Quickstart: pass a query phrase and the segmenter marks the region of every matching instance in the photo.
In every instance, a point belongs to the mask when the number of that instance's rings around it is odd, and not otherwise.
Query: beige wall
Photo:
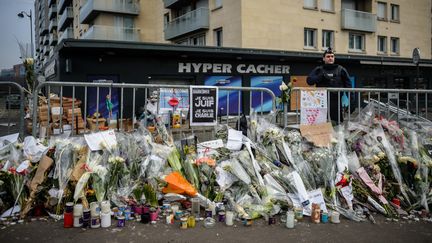
[[[294,51],[301,51],[322,52],[321,41],[323,29],[335,31],[335,48],[338,53],[342,53],[356,55],[377,55],[377,35],[387,36],[387,47],[390,48],[390,37],[400,37],[400,57],[411,57],[413,48],[418,47],[422,50],[422,58],[430,59],[431,39],[431,0],[416,0],[414,5],[412,1],[404,0],[381,1],[387,2],[388,9],[387,13],[390,14],[390,3],[400,4],[400,23],[377,21],[377,31],[374,33],[364,33],[365,37],[365,52],[360,54],[349,52],[348,48],[349,30],[341,30],[341,1],[335,1],[335,13],[320,11],[320,1],[318,0],[318,10],[303,9],[303,0],[293,0],[289,1],[271,0],[262,1],[258,0],[242,0],[241,12],[242,14],[241,47],[247,48],[270,49]],[[304,49],[303,44],[304,27],[317,29],[317,49],[312,50]],[[376,14],[377,4],[377,0],[372,1],[372,13]],[[229,3],[235,0],[225,0],[224,7],[228,1]],[[228,34],[224,33],[224,40]]]
[[[431,59],[431,0],[379,0],[387,3],[387,14],[390,15],[390,3],[400,5],[400,23],[395,23],[388,21],[377,21],[377,31],[373,33],[357,32],[365,34],[365,53],[353,53],[348,50],[349,30],[341,30],[341,0],[335,0],[335,12],[328,12],[320,10],[321,0],[318,0],[318,10],[303,9],[303,0],[224,0],[222,8],[215,9],[213,0],[209,0],[210,27],[206,34],[206,42],[208,46],[215,46],[213,30],[223,27],[223,47],[233,47],[310,52],[322,52],[321,44],[322,30],[335,30],[335,48],[337,53],[356,55],[383,55],[377,53],[377,36],[387,36],[387,49],[390,50],[390,37],[400,37],[400,57],[411,57],[413,48],[420,47],[422,58]],[[164,39],[164,15],[168,10],[163,8],[163,0],[141,0],[141,14],[135,18],[135,26],[140,29],[141,41],[146,42],[170,43]],[[317,29],[317,49],[305,49],[303,44],[304,28],[312,28]],[[100,14],[95,20],[95,24],[106,25],[112,25],[109,15]],[[377,7],[377,0],[368,0],[371,4],[372,13],[376,15]],[[76,11],[75,3],[84,0],[74,0],[74,11]],[[85,24],[79,28],[86,28]],[[391,56],[388,52],[385,56]]]
[[[164,38],[164,23],[163,16],[165,12],[162,0],[140,0],[140,6],[141,10],[140,15],[135,18],[135,26],[140,29],[140,35],[141,41],[146,42],[159,42],[163,43],[166,42]]]
[[[214,9],[214,0],[209,0],[209,4],[210,26],[207,36],[206,41],[207,45],[211,46],[215,46],[215,43],[213,31],[218,28],[222,27],[223,31],[223,47],[241,47],[242,38],[242,34],[241,23],[245,20],[242,20],[242,10],[241,8],[242,4],[242,0],[224,0],[222,8]]]

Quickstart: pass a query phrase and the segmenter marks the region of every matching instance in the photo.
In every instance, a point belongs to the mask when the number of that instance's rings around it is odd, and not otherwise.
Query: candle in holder
[[[192,213],[195,217],[199,217],[200,213],[200,202],[199,198],[193,198],[191,199],[192,205]]]
[[[234,217],[234,213],[231,211],[227,211],[225,214],[225,221],[227,226],[231,226],[235,223],[233,223]]]
[[[295,219],[295,215],[293,211],[288,211],[286,215],[286,227],[290,229],[294,228]]]

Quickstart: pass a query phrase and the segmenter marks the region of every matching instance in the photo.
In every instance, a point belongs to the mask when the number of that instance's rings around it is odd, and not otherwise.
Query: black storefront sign
[[[217,121],[218,93],[218,88],[209,86],[190,86],[190,126],[212,126],[216,125]]]

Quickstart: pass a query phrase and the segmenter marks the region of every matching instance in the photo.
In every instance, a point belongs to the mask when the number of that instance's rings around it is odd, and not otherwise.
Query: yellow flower
[[[25,64],[32,65],[34,64],[34,62],[33,58],[26,58],[24,62]]]

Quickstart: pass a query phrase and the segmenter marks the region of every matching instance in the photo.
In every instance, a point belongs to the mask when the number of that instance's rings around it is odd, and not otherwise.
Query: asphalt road
[[[219,223],[213,228],[204,228],[202,221],[197,223],[196,227],[191,229],[180,229],[179,224],[167,225],[161,220],[155,225],[145,225],[138,222],[127,221],[125,228],[114,227],[117,221],[113,220],[111,228],[88,229],[76,228],[64,229],[62,221],[56,222],[49,220],[45,222],[40,221],[30,222],[0,228],[0,242],[196,242],[284,242],[342,242],[346,243],[361,242],[432,242],[432,223],[401,220],[397,222],[388,222],[382,217],[376,216],[377,224],[366,222],[358,223],[342,219],[340,224],[311,224],[307,218],[297,224],[295,229],[288,229],[279,221],[274,225],[267,225],[265,221],[261,219],[254,222],[252,226],[247,227],[238,222],[232,228]]]

